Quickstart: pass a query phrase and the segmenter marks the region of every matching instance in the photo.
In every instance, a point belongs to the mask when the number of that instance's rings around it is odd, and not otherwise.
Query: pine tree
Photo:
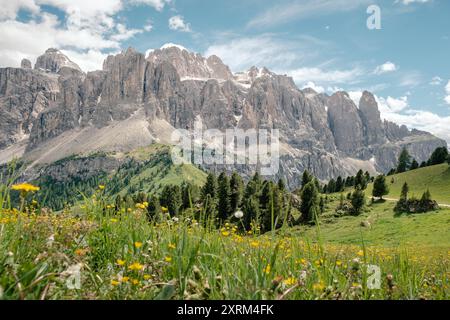
[[[389,193],[389,189],[384,175],[381,175],[377,176],[374,182],[372,195],[375,197],[379,197],[382,201],[384,195],[386,195]]]
[[[405,172],[410,168],[411,162],[411,157],[409,153],[405,147],[400,154],[399,156],[398,163],[396,171],[397,173],[401,173]]]
[[[168,209],[171,216],[177,216],[179,213],[180,208],[182,204],[182,200],[181,191],[180,187],[176,185],[166,185],[163,189],[161,193],[160,200],[161,205],[167,208]]]
[[[244,184],[242,179],[238,173],[237,172],[233,172],[233,173],[230,180],[230,208],[231,212],[235,212],[240,208],[242,204],[243,190],[243,186]]]
[[[359,188],[358,188],[352,193],[351,200],[352,206],[355,214],[358,215],[362,212],[361,211],[365,204],[365,195],[363,191]]]
[[[359,188],[362,190],[366,189],[367,186],[366,179],[362,170],[359,170],[355,178],[355,184],[354,182],[355,189]]]
[[[337,188],[336,187],[336,181],[333,179],[331,179],[328,184],[328,185],[327,189],[328,193],[335,193]]]
[[[430,166],[431,165],[434,165],[441,164],[447,161],[449,155],[446,147],[439,147],[435,149],[435,150],[432,154],[428,162]]]
[[[244,201],[244,205],[243,207],[244,215],[243,221],[245,229],[250,231],[252,223],[259,223],[260,217],[259,202],[256,196],[250,196],[249,198],[245,198]]]
[[[301,202],[300,211],[302,215],[301,219],[304,223],[308,223],[313,222],[316,217],[316,215],[319,211],[318,204],[319,206],[319,194],[314,181],[311,181],[305,185],[302,192],[301,197]]]
[[[341,176],[338,176],[337,180],[336,181],[336,190],[334,191],[338,192],[342,192],[344,189],[344,181]]]
[[[225,172],[223,172],[219,175],[218,180],[218,216],[221,222],[222,222],[229,218],[230,212],[231,212],[230,199],[230,185],[229,180]]]
[[[310,182],[312,181],[314,177],[310,174],[308,170],[306,170],[303,172],[302,179],[302,189]]]
[[[202,189],[202,201],[205,202],[207,194],[208,195],[210,195],[211,199],[216,199],[217,195],[217,181],[216,177],[214,173],[210,172],[207,177],[206,182]]]
[[[153,219],[161,212],[161,208],[159,200],[160,199],[156,196],[154,195],[149,197],[149,204],[147,210],[149,219]]]
[[[414,170],[418,168],[419,166],[418,161],[417,163],[416,159],[413,159],[411,163],[410,170]]]
[[[400,198],[400,199],[405,200],[409,199],[408,198],[409,187],[407,183],[405,182],[402,187]]]

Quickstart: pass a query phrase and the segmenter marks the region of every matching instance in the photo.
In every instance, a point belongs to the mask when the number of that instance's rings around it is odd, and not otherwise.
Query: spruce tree
[[[161,212],[161,208],[160,204],[159,199],[157,196],[153,195],[153,196],[148,197],[149,201],[149,204],[147,210],[149,219],[153,219]]]
[[[413,159],[411,163],[410,170],[414,170],[420,167],[419,166],[419,165],[417,161],[415,160],[417,159]]]
[[[411,157],[409,153],[405,147],[400,154],[398,159],[398,163],[396,171],[397,173],[401,173],[405,172],[410,168],[411,162]]]
[[[231,177],[230,182],[230,208],[231,212],[235,212],[240,208],[242,204],[243,190],[243,186],[244,184],[242,179],[238,173],[234,171]]]
[[[161,193],[160,200],[161,206],[163,206],[167,208],[171,216],[177,216],[179,213],[180,208],[182,204],[182,200],[181,191],[180,187],[177,185],[166,185],[163,189]]]
[[[314,181],[311,181],[305,185],[302,191],[301,198],[301,202],[300,211],[302,215],[301,220],[305,223],[309,223],[314,221],[316,217],[315,216],[319,211],[319,194]]]
[[[402,187],[400,198],[400,199],[405,200],[409,199],[408,198],[409,187],[407,183],[405,182]]]
[[[230,199],[230,183],[228,178],[225,172],[223,172],[219,175],[218,180],[218,216],[221,222],[222,222],[229,218],[230,212],[231,212]]]
[[[366,189],[367,185],[366,183],[366,179],[362,170],[359,170],[357,173],[356,178],[355,176],[355,181],[354,185],[355,189],[359,188],[362,190]]]
[[[314,177],[310,174],[308,170],[306,170],[303,172],[302,179],[302,189],[310,182],[312,181]]]
[[[351,197],[351,203],[355,214],[358,215],[362,212],[361,211],[365,204],[365,195],[363,191],[358,187],[352,194]]]
[[[208,195],[210,195],[211,199],[216,199],[217,195],[217,181],[216,177],[214,173],[210,172],[207,177],[206,182],[202,189],[201,196],[202,194],[202,202],[205,202],[207,194]]]
[[[378,176],[377,176],[374,182],[372,195],[375,197],[379,197],[382,201],[384,195],[386,195],[389,193],[389,189],[387,183],[386,184],[386,179],[384,175],[380,175]]]
[[[430,157],[429,162],[428,160],[429,165],[434,165],[441,164],[447,161],[449,155],[446,147],[437,147]]]
[[[334,191],[338,192],[342,192],[344,189],[344,181],[341,176],[338,176],[337,180],[336,181],[336,190]]]

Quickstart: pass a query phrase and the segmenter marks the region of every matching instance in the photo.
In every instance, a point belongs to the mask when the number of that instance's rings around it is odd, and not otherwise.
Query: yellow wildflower
[[[101,190],[104,190],[105,189],[105,185],[100,185],[97,187]]]
[[[251,247],[255,247],[255,248],[259,247],[259,242],[257,241],[251,241],[251,244],[250,242]]]
[[[135,247],[137,248],[141,248],[143,244],[144,243],[136,241],[134,244]]]
[[[293,277],[290,277],[286,279],[282,282],[287,286],[291,286],[297,283],[297,279]]]
[[[152,277],[150,275],[146,274],[145,273],[144,278],[146,280],[148,280]]]
[[[121,266],[125,265],[125,260],[118,259],[117,261],[116,261],[119,266]]]
[[[361,250],[359,251],[358,251],[357,255],[361,257],[364,256],[364,252],[365,251]]]
[[[12,190],[27,192],[32,192],[41,190],[40,189],[40,188],[31,184],[27,183],[22,183],[20,184],[16,184],[11,187]]]
[[[269,263],[264,269],[263,272],[267,274],[269,274],[271,271],[271,267]]]
[[[168,256],[166,256],[165,259],[166,262],[170,263],[172,261],[172,257]]]
[[[111,280],[111,285],[116,286],[117,286],[121,283],[115,280]]]
[[[324,286],[323,282],[320,282],[313,284],[313,289],[319,291],[323,291],[324,287],[325,289],[325,284]]]
[[[222,231],[222,233],[221,231],[222,235],[226,237],[230,235],[230,232],[228,231]]]
[[[172,243],[169,243],[168,246],[169,249],[175,249],[176,247],[176,245]]]
[[[113,223],[117,223],[118,221],[119,220],[115,218],[111,218],[110,221]]]
[[[128,267],[129,270],[138,271],[142,270],[144,267],[144,266],[137,262],[136,262],[132,264]]]
[[[135,279],[132,279],[131,281],[133,285],[138,285],[139,284],[139,280]]]
[[[126,283],[127,282],[129,281],[129,277],[125,276],[126,277],[122,277],[121,281]]]

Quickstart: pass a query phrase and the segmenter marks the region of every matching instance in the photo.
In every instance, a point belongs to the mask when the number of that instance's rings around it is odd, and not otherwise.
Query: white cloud
[[[147,32],[149,32],[153,30],[153,25],[152,21],[148,20],[150,21],[147,21],[146,25],[144,25],[143,29]]]
[[[446,94],[447,94],[444,100],[446,101],[446,103],[450,104],[450,80],[449,80],[445,88]]]
[[[387,98],[380,97],[375,95],[375,98],[378,104],[382,119],[390,121],[400,125],[404,125],[413,130],[413,128],[431,133],[445,140],[450,144],[450,120],[450,116],[443,117],[428,111],[410,109],[408,100],[406,96],[398,98],[387,97]]]
[[[205,56],[216,55],[220,57],[234,71],[241,71],[246,70],[252,66],[266,66],[272,69],[288,69],[293,63],[302,59],[299,48],[299,42],[292,42],[278,39],[272,35],[266,34],[255,37],[245,37],[232,39],[228,41],[211,45],[205,52]]]
[[[89,50],[86,52],[81,52],[73,50],[62,50],[62,52],[70,58],[74,62],[79,65],[82,70],[89,71],[97,70],[101,69],[103,62],[109,54],[105,54],[98,50]]]
[[[362,96],[363,92],[361,91],[349,91],[348,93],[351,99],[352,99],[356,106],[359,106],[359,102]]]
[[[375,74],[379,75],[387,73],[396,71],[398,69],[396,65],[393,63],[389,61],[388,61],[383,64],[376,67],[374,71]]]
[[[124,25],[120,23],[116,25],[117,33],[111,36],[111,39],[115,41],[122,41],[127,40],[135,36],[135,35],[143,32],[143,30],[137,29],[126,29],[128,28]]]
[[[162,11],[164,7],[167,4],[169,4],[173,1],[169,0],[131,0],[130,2],[133,4],[145,4],[153,7],[158,11]]]
[[[435,85],[433,86],[440,85],[442,83],[443,79],[438,76],[435,76],[435,78],[434,76],[430,82],[430,85]]]
[[[5,19],[15,19],[20,9],[23,9],[31,12],[35,14],[39,12],[39,6],[37,5],[36,4],[34,0],[9,0],[5,1],[2,1],[2,4],[0,6],[0,20]]]
[[[150,30],[149,25],[143,26],[143,30],[139,29],[128,29],[126,25],[116,21],[116,16],[124,7],[124,0],[79,0],[75,1],[61,0],[19,0],[15,1],[6,1],[0,8],[0,66],[19,66],[21,58],[27,58],[33,61],[49,47],[54,47],[71,53],[70,57],[81,66],[83,70],[101,69],[102,64],[99,58],[106,55],[108,51],[120,49],[123,42],[146,30]],[[141,4],[151,6],[160,11],[171,0],[132,0],[129,5]],[[65,13],[65,18],[61,21],[56,15],[45,12],[41,5],[48,5],[57,8]],[[30,20],[25,22],[16,20],[17,12],[22,9],[32,13]]]
[[[314,90],[315,92],[320,93],[321,93],[325,92],[325,88],[321,86],[316,85],[314,82],[309,81],[304,85],[300,88],[303,89],[310,88]]]
[[[409,97],[405,96],[398,98],[394,98],[390,96],[386,97],[388,98],[379,97],[375,95],[375,98],[378,104],[381,113],[397,113],[404,110],[409,107],[408,98]]]
[[[353,83],[357,77],[361,75],[362,71],[358,68],[347,70],[324,70],[320,68],[314,67],[311,68],[305,67],[303,68],[299,68],[288,72],[287,74],[292,77],[296,83],[300,83],[308,81],[323,83]]]
[[[268,27],[288,22],[294,20],[299,20],[304,18],[308,18],[319,15],[324,15],[336,12],[342,12],[351,11],[368,4],[372,1],[370,0],[360,0],[356,1],[340,0],[299,0],[295,1],[292,1],[287,4],[281,4],[270,8],[261,14],[252,19],[246,26],[251,28]]]
[[[430,132],[435,135],[445,140],[450,144],[450,116],[442,117],[438,115],[431,112],[419,110],[410,110],[407,114],[391,113],[381,113],[382,118],[396,123],[400,125],[406,125],[409,129],[414,128],[425,131]]]
[[[405,5],[407,5],[415,3],[427,3],[432,1],[430,0],[396,0],[396,3],[401,3]]]
[[[169,19],[169,28],[172,30],[184,32],[191,32],[191,28],[190,24],[185,22],[183,17],[179,15],[175,16],[174,16]]]

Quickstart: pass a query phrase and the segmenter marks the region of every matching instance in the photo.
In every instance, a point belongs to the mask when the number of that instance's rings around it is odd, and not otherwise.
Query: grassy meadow
[[[220,230],[213,227],[212,222],[188,214],[171,219],[164,207],[157,220],[149,221],[146,211],[147,202],[132,208],[115,209],[113,200],[104,195],[104,186],[100,186],[93,196],[85,199],[77,210],[67,209],[60,212],[52,212],[39,208],[39,203],[32,201],[33,190],[14,191],[10,186],[2,186],[0,196],[0,299],[281,299],[450,299],[450,283],[450,208],[424,214],[393,216],[393,202],[370,203],[369,199],[362,215],[339,217],[334,216],[334,210],[339,201],[339,195],[330,195],[319,224],[311,226],[286,227],[260,235],[257,228],[243,233],[239,223],[227,223]],[[23,201],[18,209],[8,205],[9,192],[21,192]],[[372,288],[371,266],[378,266],[381,273],[379,288]],[[395,176],[397,183],[409,178],[405,175]],[[449,201],[442,192],[440,201]],[[426,169],[440,170],[440,166]],[[393,186],[392,195],[397,195]]]

